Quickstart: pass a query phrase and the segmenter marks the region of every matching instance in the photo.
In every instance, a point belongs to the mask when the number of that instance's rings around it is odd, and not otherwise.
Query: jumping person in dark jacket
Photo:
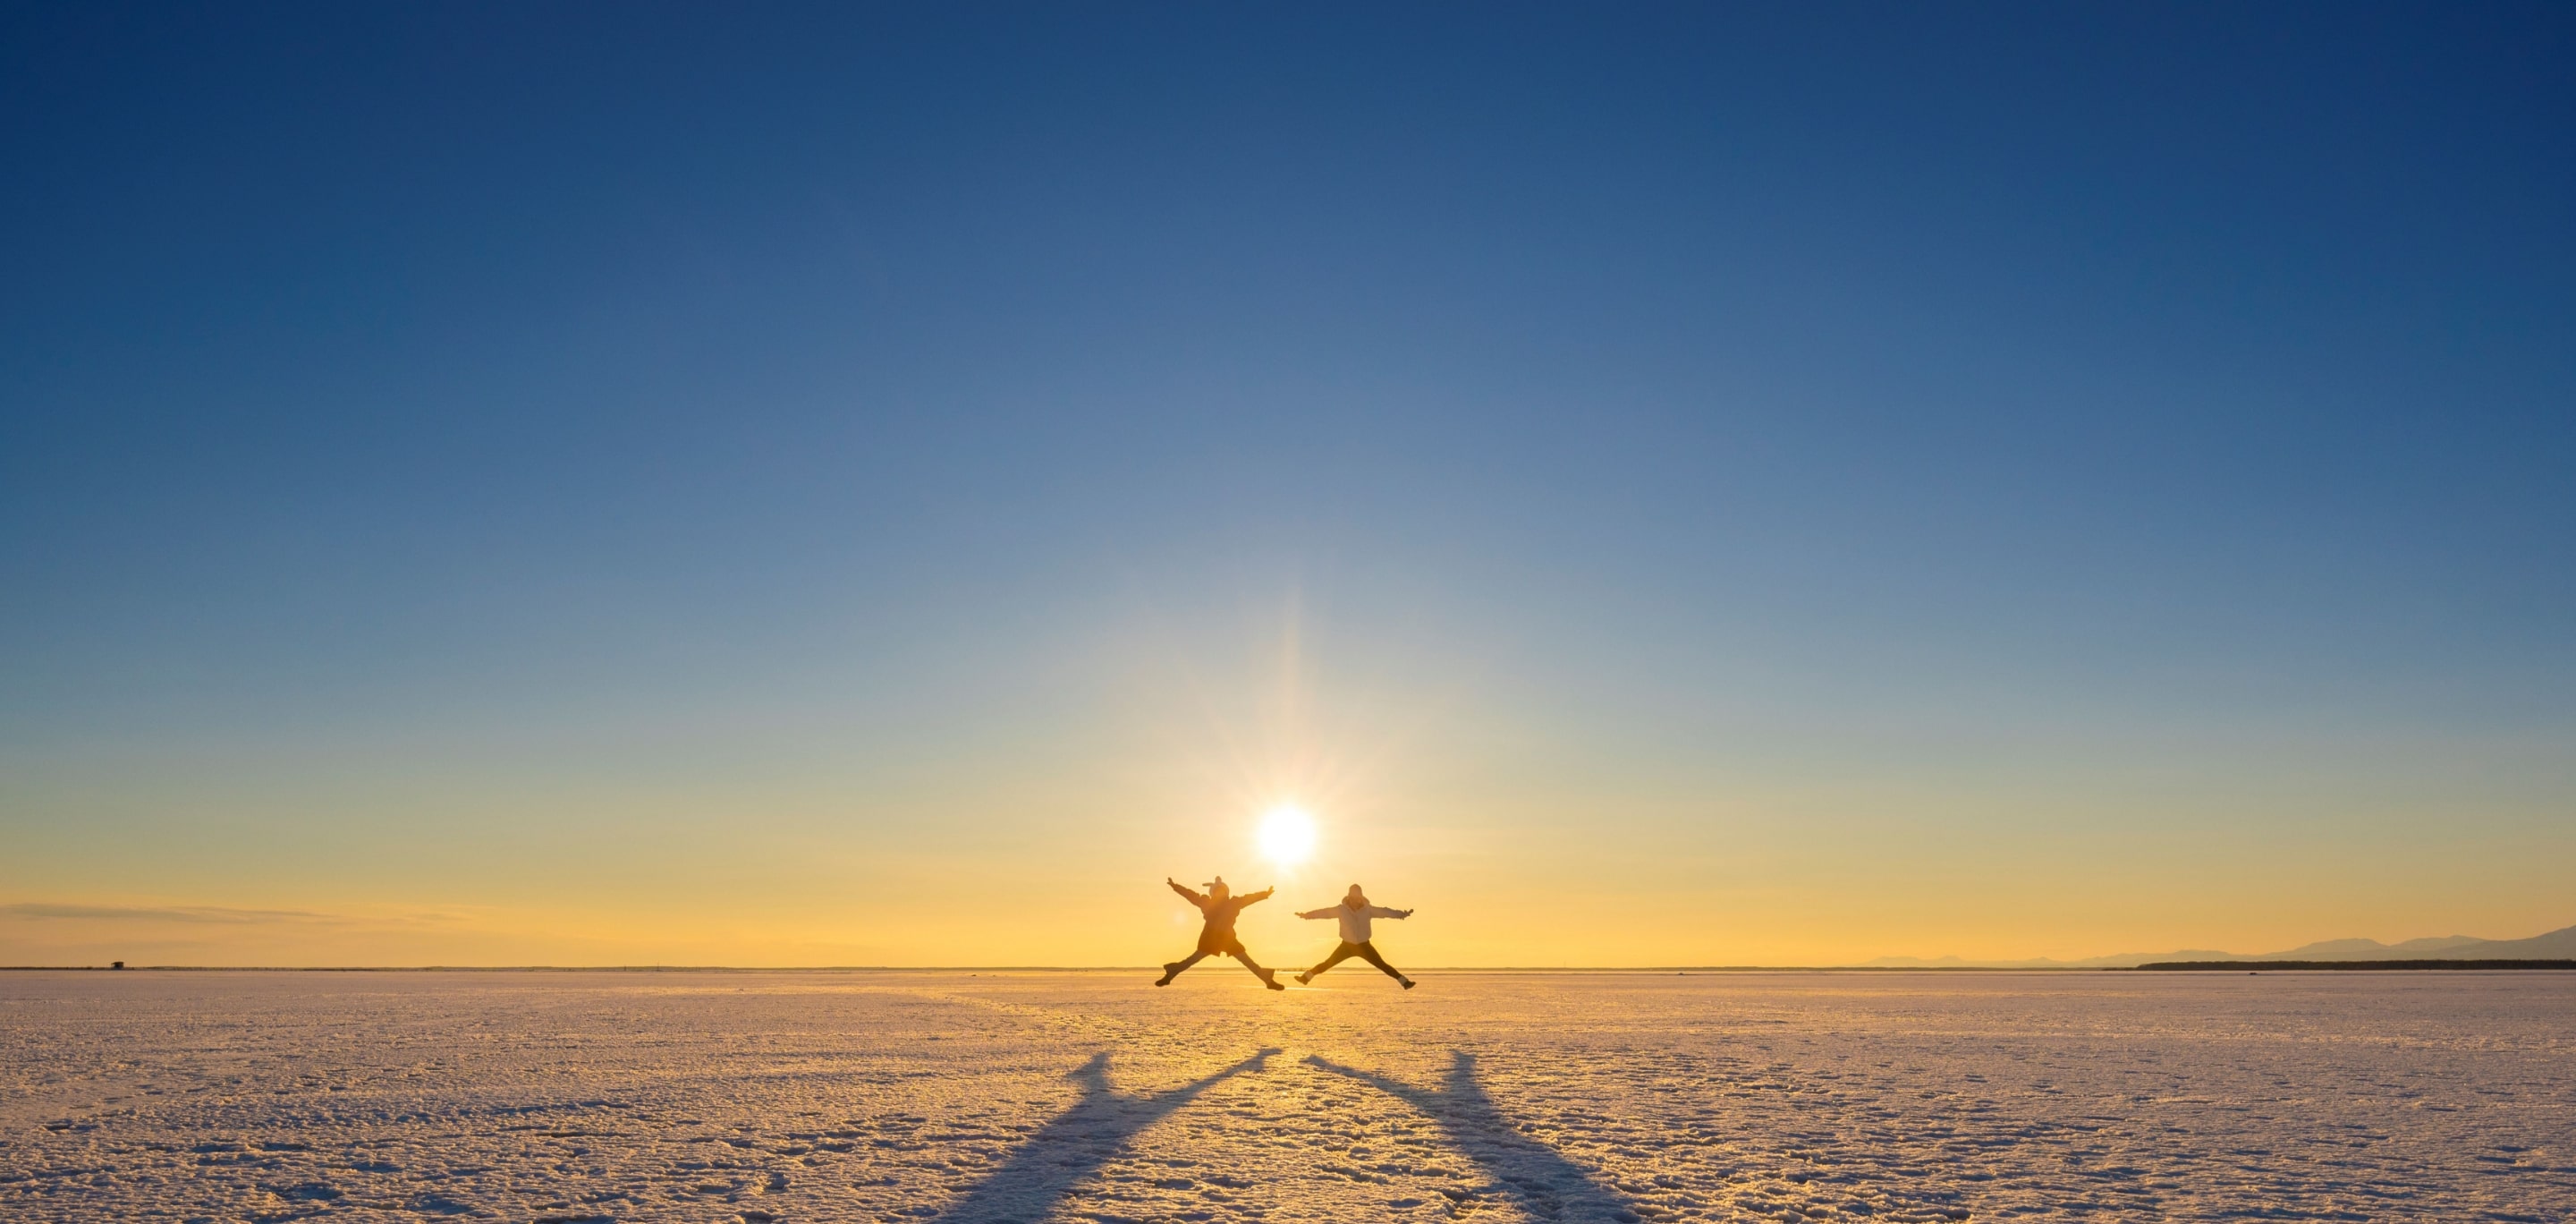
[[[1239,897],[1230,897],[1228,885],[1219,877],[1209,884],[1205,896],[1167,878],[1167,885],[1197,907],[1204,915],[1204,926],[1194,953],[1180,961],[1164,964],[1164,975],[1156,981],[1155,986],[1166,986],[1182,972],[1207,956],[1221,954],[1233,956],[1272,990],[1286,990],[1275,978],[1274,971],[1260,966],[1252,960],[1235,934],[1234,923],[1241,909],[1270,897],[1273,890],[1267,889]]]
[[[1414,912],[1370,905],[1359,884],[1353,884],[1341,904],[1299,913],[1299,917],[1307,919],[1338,919],[1341,942],[1329,958],[1296,976],[1302,985],[1346,959],[1356,955],[1396,980],[1408,991],[1417,984],[1385,962],[1373,946],[1371,922],[1374,918],[1405,919]]]

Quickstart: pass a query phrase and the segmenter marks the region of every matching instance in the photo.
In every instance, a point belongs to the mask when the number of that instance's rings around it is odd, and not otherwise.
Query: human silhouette
[[[1594,1180],[1592,1175],[1544,1143],[1524,1133],[1518,1123],[1499,1109],[1477,1079],[1475,1056],[1465,1051],[1453,1051],[1451,1065],[1439,1089],[1420,1088],[1389,1077],[1344,1066],[1310,1053],[1304,1060],[1309,1066],[1377,1088],[1415,1107],[1438,1125],[1454,1147],[1494,1176],[1489,1189],[1517,1197],[1531,1217],[1568,1224],[1596,1224],[1637,1219],[1636,1204]]]
[[[1164,974],[1154,985],[1167,987],[1178,975],[1205,957],[1222,953],[1235,958],[1272,990],[1286,990],[1276,979],[1274,971],[1255,964],[1234,932],[1235,919],[1242,909],[1272,896],[1272,888],[1235,898],[1221,876],[1207,885],[1208,892],[1203,895],[1167,877],[1167,885],[1203,912],[1204,925],[1195,951],[1185,959],[1163,965]]]
[[[1083,1094],[1073,1106],[1035,1132],[1001,1164],[935,1217],[943,1224],[1017,1224],[1046,1216],[1081,1183],[1124,1153],[1135,1136],[1181,1108],[1204,1091],[1235,1075],[1260,1071],[1279,1049],[1269,1048],[1189,1083],[1155,1095],[1116,1092],[1107,1078],[1111,1055],[1099,1052],[1070,1075]]]
[[[1324,961],[1296,976],[1301,984],[1307,983],[1344,960],[1356,955],[1396,980],[1407,990],[1414,988],[1415,982],[1388,964],[1373,947],[1371,922],[1376,918],[1405,919],[1413,912],[1371,905],[1359,884],[1353,883],[1341,903],[1298,914],[1303,919],[1338,918],[1341,943]]]

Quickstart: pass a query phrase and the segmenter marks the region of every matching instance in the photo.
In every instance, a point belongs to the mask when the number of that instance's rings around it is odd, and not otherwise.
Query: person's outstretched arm
[[[1203,906],[1205,898],[1200,894],[1186,887],[1167,877],[1167,885],[1190,902],[1195,906]]]
[[[1309,911],[1299,912],[1296,916],[1302,919],[1327,919],[1335,917],[1335,907],[1327,907]]]
[[[1243,896],[1241,900],[1243,905],[1249,905],[1269,898],[1276,888],[1266,888],[1257,892]]]
[[[1415,911],[1411,910],[1400,910],[1386,907],[1370,906],[1366,911],[1371,918],[1383,918],[1402,919],[1407,918]]]

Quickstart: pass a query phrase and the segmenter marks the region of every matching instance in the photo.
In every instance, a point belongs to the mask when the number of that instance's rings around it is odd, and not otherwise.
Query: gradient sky
[[[1162,878],[1284,887],[1243,925],[1254,951],[1293,964],[1331,941],[1288,915],[1357,881],[1421,915],[1380,937],[1397,964],[1816,964],[1895,954],[2019,957],[2546,931],[2576,917],[2576,8],[2342,4],[1512,7],[11,5],[0,24],[0,963],[1144,964],[1177,955],[1193,929]],[[1283,797],[1317,812],[1319,857],[1291,873],[1256,858],[1254,816]]]

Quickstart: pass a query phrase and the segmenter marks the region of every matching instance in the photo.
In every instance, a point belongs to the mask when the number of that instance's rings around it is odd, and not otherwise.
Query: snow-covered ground
[[[1427,974],[1411,994],[1358,967],[1281,996],[1221,963],[1158,991],[1139,973],[490,974],[0,973],[0,1219],[19,1221],[382,1219],[789,1221],[1638,1219],[1959,1218],[2576,1220],[2576,974],[1550,975]]]

